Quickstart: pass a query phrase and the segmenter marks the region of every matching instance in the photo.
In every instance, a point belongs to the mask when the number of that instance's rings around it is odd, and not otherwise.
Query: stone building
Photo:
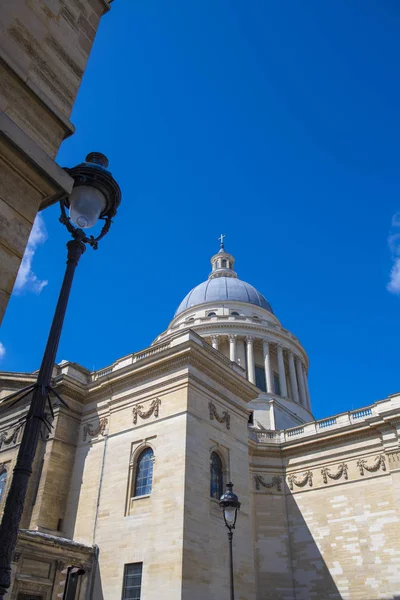
[[[74,127],[69,120],[101,16],[109,9],[109,0],[6,0],[0,4],[0,323],[6,309],[35,217],[38,211],[57,201],[60,194],[72,192],[73,180],[54,160],[63,140],[74,132]]]
[[[13,569],[13,587],[9,599],[49,600],[62,595],[62,574],[69,566],[79,572],[75,599],[218,600],[229,598],[227,536],[217,501],[227,481],[232,480],[242,504],[234,536],[235,597],[239,600],[388,600],[400,597],[400,393],[365,408],[314,421],[308,389],[308,356],[298,339],[283,327],[262,294],[236,276],[233,257],[222,248],[212,259],[210,278],[193,289],[181,303],[169,327],[146,349],[123,357],[100,371],[91,372],[76,363],[64,361],[54,367],[54,386],[69,405],[69,410],[55,401],[52,431],[43,433],[28,494]],[[8,407],[7,395],[35,381],[34,373],[1,373],[0,468],[0,512],[4,503],[22,433],[26,403]]]

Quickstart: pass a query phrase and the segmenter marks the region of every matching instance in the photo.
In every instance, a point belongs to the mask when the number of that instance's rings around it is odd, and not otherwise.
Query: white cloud
[[[400,211],[392,217],[392,221],[391,223],[392,229],[388,238],[388,244],[392,255],[393,263],[392,269],[391,269],[389,282],[387,285],[387,290],[392,293],[396,294],[400,294]]]
[[[6,351],[6,350],[3,344],[0,341],[0,360],[2,360],[5,355]]]
[[[34,222],[17,277],[14,287],[14,292],[18,294],[24,290],[33,292],[39,294],[49,281],[46,280],[40,280],[32,270],[32,263],[37,247],[45,242],[47,238],[47,233],[43,219],[40,213],[38,213]]]

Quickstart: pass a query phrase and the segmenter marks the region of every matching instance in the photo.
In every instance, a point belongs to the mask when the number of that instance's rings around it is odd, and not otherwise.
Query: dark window
[[[0,475],[0,503],[3,495],[5,490],[7,478],[7,471],[4,470]]]
[[[154,463],[154,454],[152,448],[147,448],[142,451],[138,458],[136,467],[135,486],[134,496],[136,497],[150,494],[152,490],[153,465]]]
[[[124,576],[123,589],[122,600],[140,600],[141,596],[141,591],[142,571],[143,563],[133,563],[131,564],[126,564],[124,570]]]
[[[236,316],[240,316],[240,315],[237,311],[233,311],[232,310],[231,315]]]
[[[209,317],[217,316],[216,315],[216,313],[214,312],[210,312],[206,315]]]
[[[219,500],[223,493],[223,483],[222,462],[219,456],[215,451],[211,455],[211,460],[210,483],[210,497]]]
[[[227,264],[227,262],[224,258],[222,261],[222,268],[226,268]]]
[[[256,386],[261,390],[265,392],[266,392],[266,382],[265,371],[263,367],[255,366],[255,370]]]
[[[273,376],[274,380],[274,386],[275,394],[280,395],[281,395],[281,393],[280,382],[278,373],[274,372]]]

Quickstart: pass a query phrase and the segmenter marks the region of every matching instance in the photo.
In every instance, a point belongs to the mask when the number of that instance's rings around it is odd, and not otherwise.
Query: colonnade
[[[244,339],[246,350],[246,356],[247,376],[250,382],[254,384],[256,383],[254,348],[254,341],[262,342],[264,368],[265,372],[266,392],[270,394],[275,394],[273,370],[272,365],[272,348],[274,345],[277,358],[277,362],[280,392],[281,397],[288,398],[288,393],[286,375],[285,355],[286,353],[291,392],[291,399],[296,403],[301,405],[307,409],[311,410],[306,368],[302,360],[301,356],[294,354],[292,350],[276,342],[269,340],[247,335]],[[235,334],[223,335],[211,335],[212,348],[219,349],[221,338],[228,337],[229,343],[229,357],[231,361],[238,362],[237,357],[237,348],[238,336]]]

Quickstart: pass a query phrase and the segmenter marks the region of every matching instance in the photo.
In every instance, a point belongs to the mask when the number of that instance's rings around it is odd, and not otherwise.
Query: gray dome
[[[183,300],[176,311],[175,316],[187,309],[207,302],[236,301],[247,303],[263,308],[273,313],[272,309],[270,305],[263,295],[258,292],[253,286],[235,277],[222,277],[209,279],[192,289]]]

